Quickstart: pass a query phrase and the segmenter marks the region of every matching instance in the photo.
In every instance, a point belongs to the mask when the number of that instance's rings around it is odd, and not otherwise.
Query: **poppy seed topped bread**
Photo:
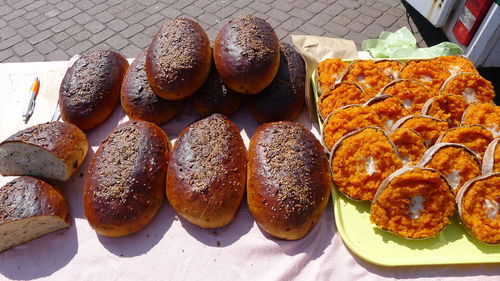
[[[93,129],[102,123],[111,115],[119,100],[120,90],[122,81],[128,66],[127,60],[121,55],[115,52],[107,50],[100,50],[86,53],[76,60],[72,66],[68,69],[60,86],[59,97],[61,116],[64,121],[75,125],[84,131]]]
[[[278,70],[280,57],[279,41],[271,25],[264,20],[260,18],[249,15],[241,15],[231,20],[222,27],[215,40],[214,45],[214,58],[217,69],[222,79],[226,85],[235,91],[246,94],[257,94],[269,85],[274,78]]]
[[[212,53],[208,36],[199,24],[190,19],[180,17],[167,22],[163,25],[155,36],[148,49],[145,66],[148,80],[153,91],[162,98],[169,100],[178,100],[191,95],[199,88],[203,85],[209,74]]]

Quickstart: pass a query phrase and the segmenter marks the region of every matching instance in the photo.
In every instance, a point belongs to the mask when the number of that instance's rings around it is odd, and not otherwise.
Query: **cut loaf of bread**
[[[70,219],[68,207],[66,200],[63,194],[47,183],[39,179],[27,176],[23,176],[13,180],[0,188],[0,252],[47,234],[70,226]]]
[[[86,135],[76,126],[68,123],[56,122],[50,122],[48,123],[40,124],[27,128],[16,133],[0,143],[0,174],[7,176],[20,176],[25,175],[34,176],[62,181],[67,181],[84,160],[88,149],[88,143]]]

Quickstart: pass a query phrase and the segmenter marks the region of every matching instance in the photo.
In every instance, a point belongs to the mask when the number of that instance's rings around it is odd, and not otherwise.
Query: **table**
[[[496,264],[448,265],[397,267],[383,267],[368,263],[346,249],[335,227],[331,201],[317,225],[306,237],[298,241],[285,241],[268,236],[256,225],[244,201],[235,220],[228,226],[212,230],[201,229],[180,218],[166,202],[150,225],[133,235],[119,238],[110,238],[97,235],[89,226],[83,214],[82,198],[83,182],[89,160],[101,142],[117,124],[127,119],[119,106],[107,121],[88,135],[92,148],[85,162],[68,182],[61,184],[68,199],[73,220],[71,228],[53,233],[0,253],[0,279],[103,280],[319,280],[346,280],[415,279],[472,280],[499,280],[500,266]],[[35,76],[47,77],[63,71],[68,62],[43,62],[39,63],[16,63],[0,64],[0,103],[2,107],[0,114],[1,139],[17,131],[16,126],[21,126],[22,110],[28,95],[28,90]],[[180,116],[162,126],[171,140],[175,139],[182,129],[197,118],[189,109],[185,109]],[[246,145],[258,125],[243,107],[231,119],[239,126]],[[305,108],[296,121],[303,124],[319,137],[318,130],[310,122]],[[48,88],[43,78],[41,84],[41,94],[56,95],[58,86],[55,82]],[[40,103],[35,110],[36,114],[43,111],[48,116],[52,115],[55,104],[41,108],[43,98],[39,95]],[[15,177],[0,177],[1,186]]]

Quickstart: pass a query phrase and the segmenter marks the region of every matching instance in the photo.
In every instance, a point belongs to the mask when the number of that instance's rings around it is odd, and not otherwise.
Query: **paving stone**
[[[30,12],[29,12],[24,15],[23,18],[28,19],[26,20],[30,20],[34,18],[39,15],[40,15],[40,12],[39,12],[35,10]]]
[[[220,22],[220,19],[214,15],[209,13],[205,13],[201,15],[197,18],[202,22],[212,26],[213,25],[218,24],[216,23]]]
[[[322,13],[317,15],[310,20],[308,21],[311,23],[318,26],[322,26],[332,20],[332,16],[329,15],[325,13]]]
[[[118,32],[128,27],[129,26],[127,23],[120,19],[115,19],[106,24],[108,27],[117,32]]]
[[[63,12],[72,9],[75,5],[69,1],[63,1],[59,3],[57,3],[56,8]],[[88,1],[77,1],[80,2],[84,2],[82,3],[89,2],[90,4],[89,8],[90,7],[94,6],[94,4],[92,2]]]
[[[94,20],[94,17],[91,16],[86,13],[81,13],[72,18],[75,21],[79,24],[82,25],[89,23],[90,21]]]
[[[303,20],[309,20],[314,14],[304,9],[299,8],[295,8],[289,12],[290,14]]]
[[[362,45],[362,41],[369,39],[367,36],[361,33],[353,31],[351,31],[343,37],[346,39],[353,40],[358,50],[361,50]]]
[[[289,32],[294,30],[296,29],[304,23],[304,21],[298,18],[293,17],[284,22],[280,25],[281,28]]]
[[[238,9],[231,17],[233,18],[240,15],[255,15],[256,11],[248,6],[241,9]]]
[[[324,10],[327,13],[332,16],[335,16],[341,13],[345,8],[344,6],[334,3],[333,3]]]
[[[387,30],[382,26],[378,24],[374,23],[372,24],[370,24],[362,33],[370,38],[374,38],[372,39],[378,38],[381,32]]]
[[[74,35],[73,36],[74,39],[79,42],[84,41],[89,39],[92,35],[89,31],[85,30],[84,30],[80,32],[79,32]]]
[[[145,48],[150,45],[151,42],[153,37],[151,37],[147,35],[142,33],[139,33],[134,36],[130,38],[130,41],[140,48]]]
[[[263,3],[259,1],[254,1],[247,6],[253,9],[262,13],[264,13],[268,11],[273,8],[270,5]]]
[[[293,5],[287,4],[283,4],[282,2],[274,1],[268,4],[272,5],[271,6],[275,8],[284,12],[287,12],[293,9],[294,7]],[[266,3],[263,1],[262,1],[262,2]]]
[[[22,9],[16,9],[18,10],[14,10],[10,13],[2,17],[4,20],[9,21],[16,18],[24,15],[25,13],[26,15],[26,11]]]
[[[1,5],[0,8],[0,16],[3,16],[8,14],[14,11],[15,10],[11,7],[7,5]]]
[[[282,11],[275,8],[272,9],[266,13],[268,16],[277,20],[283,22],[289,18],[290,18],[290,16]]]
[[[121,50],[121,54],[127,58],[136,58],[143,50],[140,48],[130,43],[128,45]]]
[[[62,20],[66,20],[71,18],[77,15],[81,12],[81,9],[75,7],[71,9],[58,15],[58,19],[59,18]]]
[[[341,12],[340,15],[347,17],[351,19],[354,19],[361,15],[359,11],[348,8]]]
[[[37,9],[47,4],[47,2],[42,0],[43,1],[40,0],[36,1],[35,1],[31,4],[25,7],[23,8],[28,11],[32,11]]]
[[[71,35],[73,35],[77,33],[82,31],[84,28],[80,25],[74,25],[64,31]]]
[[[221,18],[227,18],[229,17],[239,9],[236,8],[231,6],[227,6],[223,8],[222,9],[215,13],[215,15]]]
[[[40,62],[45,60],[44,56],[35,49],[31,52],[23,56],[22,59],[25,62]]]
[[[324,27],[331,32],[339,36],[343,36],[347,34],[349,31],[346,27],[340,24],[338,24],[332,21],[333,22],[326,23]]]
[[[371,17],[364,15],[360,14],[362,15],[357,16],[359,17],[354,18],[354,22],[355,21],[362,23],[366,25],[371,24],[375,19]]]
[[[366,27],[366,25],[358,22],[353,21],[355,22],[351,22],[348,26],[348,28],[352,30],[353,31],[358,32],[362,32]]]
[[[23,38],[17,34],[5,40],[0,41],[0,50],[6,50],[4,49],[10,48],[17,44],[21,42],[23,42]]]
[[[371,7],[364,6],[360,6],[357,10],[363,14],[376,18],[382,15],[382,12],[376,9],[371,8]]]
[[[86,51],[92,47],[93,45],[92,43],[86,40],[87,41],[79,42],[67,50],[67,53],[71,56],[78,54],[80,54]]]
[[[33,50],[33,46],[27,42],[23,41],[14,46],[13,48],[15,53],[19,56],[23,56],[27,54]]]
[[[391,6],[389,6],[389,5],[382,2],[378,2],[374,4],[371,7],[375,8],[383,12],[384,12],[391,8]]]
[[[71,57],[70,56],[66,54],[63,50],[59,49],[56,50],[52,52],[45,56],[48,61],[54,61],[67,60]]]
[[[52,41],[48,40],[43,40],[35,45],[36,48],[40,53],[45,55],[57,49],[57,47]]]
[[[60,32],[69,28],[74,25],[75,25],[75,22],[73,20],[69,19],[64,21],[63,21],[56,25],[51,28],[52,31],[56,33]]]
[[[168,19],[172,19],[181,15],[183,14],[178,10],[174,8],[170,7],[169,8],[162,10],[161,13],[162,14],[168,18]]]
[[[350,0],[338,0],[335,2],[347,8],[356,8],[360,7],[360,4],[358,2]]]
[[[34,1],[28,0],[19,0],[21,1],[16,1],[13,5],[12,3],[12,8],[16,9],[20,9],[32,3]]]
[[[406,11],[404,9],[396,8],[391,8],[386,12],[397,17],[401,17],[405,15]]]
[[[197,17],[202,14],[203,14],[204,10],[196,6],[192,5],[191,6],[185,7],[183,10],[184,13],[191,16],[196,18]]]
[[[145,27],[141,24],[136,24],[128,27],[124,30],[119,33],[126,38],[129,38],[134,35],[144,30]]]
[[[109,29],[105,29],[95,34],[88,39],[95,44],[100,43],[105,40],[109,38],[115,34],[114,31],[113,31]]]
[[[377,23],[385,27],[389,27],[393,24],[398,20],[398,18],[392,15],[389,14],[385,14],[375,20],[375,23]]]
[[[42,14],[41,14],[30,20],[30,23],[33,24],[33,25],[38,27],[38,25],[48,20],[50,18],[46,16]]]
[[[38,31],[33,25],[29,24],[17,30],[17,33],[23,37],[25,38],[29,38],[39,32]],[[15,32],[14,33],[15,35]]]
[[[327,4],[319,2],[314,2],[312,3],[306,7],[304,8],[308,11],[314,14],[317,14],[324,10],[327,6]]]
[[[15,55],[14,51],[11,49],[4,49],[6,50],[1,50],[0,53],[0,61],[4,61],[14,55]]]
[[[235,7],[240,9],[248,5],[249,1],[247,0],[237,0],[232,2],[232,5],[235,6]],[[208,0],[199,0],[202,1],[210,2]],[[195,4],[200,1],[197,1],[195,3],[194,5],[198,5],[197,4]]]
[[[339,16],[334,17],[332,21],[343,26],[347,26],[352,20],[352,19],[341,15],[337,15]]]
[[[68,33],[64,32],[60,32],[54,35],[50,38],[53,42],[57,44],[58,43],[68,38],[69,37]]]
[[[45,31],[40,32],[29,38],[28,41],[31,44],[36,44],[46,39],[51,37],[53,33],[49,30],[45,30]]]
[[[297,31],[292,32],[291,34],[297,34],[310,35],[321,36],[326,33],[325,30],[326,29],[319,28],[316,26],[307,22],[300,27],[299,27]]]
[[[5,40],[17,34],[16,33],[16,32],[12,27],[8,26],[1,29],[0,30],[0,40]]]
[[[93,33],[97,33],[105,29],[105,26],[99,22],[97,21],[93,21],[89,23],[85,25],[84,24],[84,28],[88,30]]]

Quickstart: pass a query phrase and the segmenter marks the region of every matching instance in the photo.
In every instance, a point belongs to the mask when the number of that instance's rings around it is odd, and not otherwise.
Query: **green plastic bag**
[[[426,48],[418,48],[416,44],[416,39],[407,27],[403,27],[394,33],[385,31],[381,33],[378,39],[372,39],[364,40],[362,44],[362,49],[369,52],[375,58],[396,58],[400,59],[411,58],[432,58],[438,56],[463,54],[462,48],[456,44],[449,42],[443,42],[434,46]]]

